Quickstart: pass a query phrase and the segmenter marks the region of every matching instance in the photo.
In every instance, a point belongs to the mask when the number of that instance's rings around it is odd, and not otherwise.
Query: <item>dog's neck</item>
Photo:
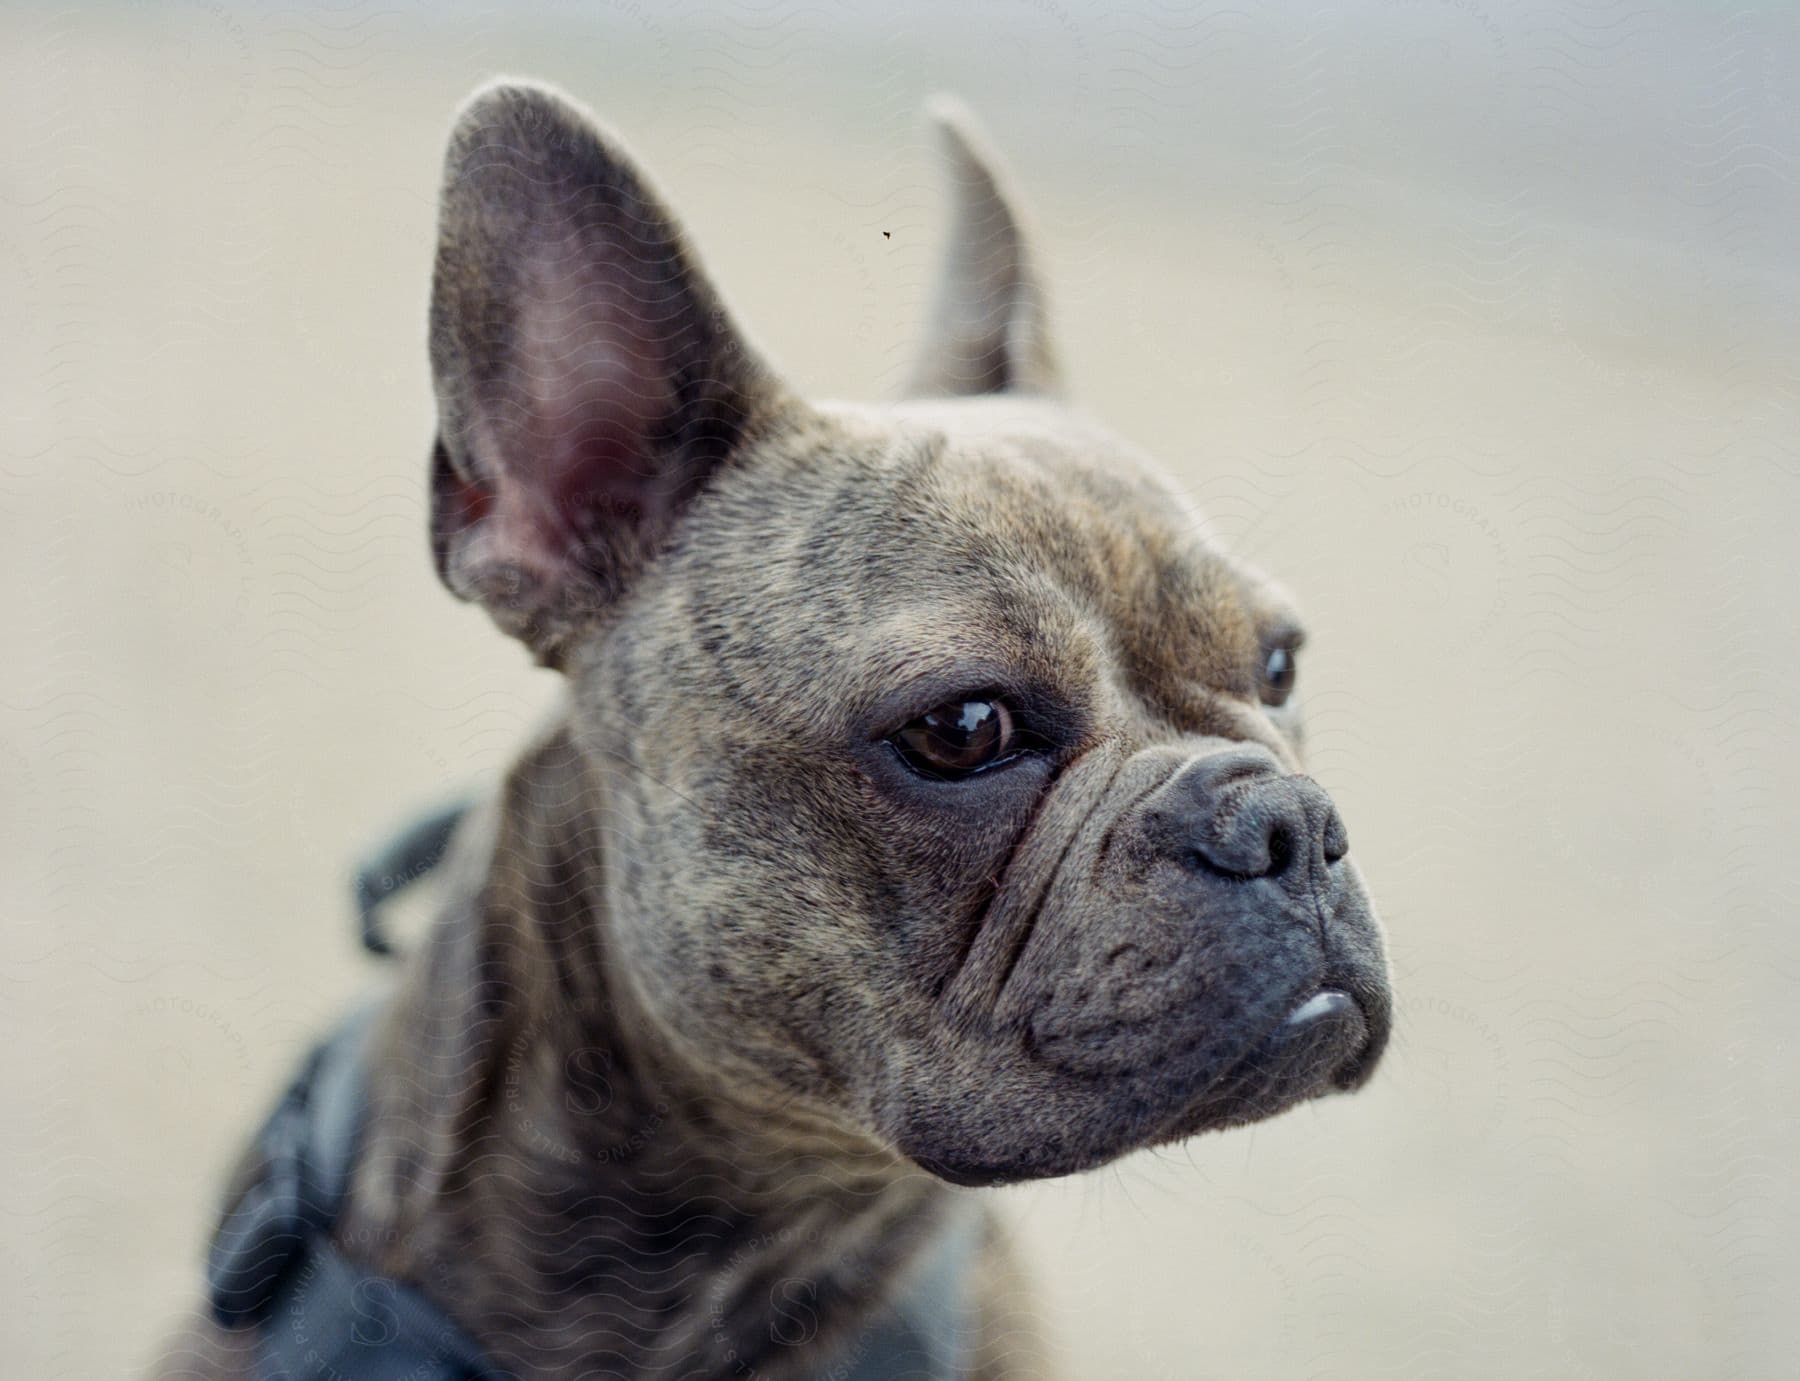
[[[563,726],[543,735],[510,776],[483,838],[465,838],[453,863],[451,903],[402,985],[371,1071],[369,1118],[355,1190],[340,1236],[353,1255],[423,1286],[503,1368],[521,1374],[780,1374],[801,1363],[795,1343],[854,1327],[951,1209],[945,1189],[876,1144],[771,1096],[724,1088],[674,1050],[608,959],[604,910],[605,855],[592,774]]]

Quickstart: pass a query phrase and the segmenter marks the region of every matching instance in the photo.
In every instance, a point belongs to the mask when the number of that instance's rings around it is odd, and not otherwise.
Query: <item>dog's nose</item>
[[[1146,822],[1161,848],[1190,867],[1238,879],[1275,878],[1317,862],[1328,866],[1344,857],[1349,847],[1343,822],[1327,794],[1307,777],[1283,775],[1271,756],[1261,749],[1243,748],[1208,755],[1190,762],[1146,802]]]

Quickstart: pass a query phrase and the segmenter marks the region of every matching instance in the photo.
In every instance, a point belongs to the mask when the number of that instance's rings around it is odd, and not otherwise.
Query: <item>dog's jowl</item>
[[[955,200],[951,249],[907,400],[882,407],[803,402],[738,331],[667,208],[618,144],[558,94],[511,84],[479,92],[456,121],[445,170],[429,326],[440,425],[430,458],[431,549],[444,582],[566,679],[564,707],[455,835],[442,913],[388,998],[324,1043],[242,1162],[211,1257],[208,1306],[169,1348],[163,1377],[1038,1376],[1047,1373],[978,1187],[1074,1173],[1146,1147],[1251,1121],[1368,1078],[1388,1033],[1390,1005],[1380,933],[1332,800],[1301,771],[1296,669],[1303,628],[1280,589],[1223,553],[1157,467],[1065,403],[1046,303],[1011,196],[963,115],[941,108]]]

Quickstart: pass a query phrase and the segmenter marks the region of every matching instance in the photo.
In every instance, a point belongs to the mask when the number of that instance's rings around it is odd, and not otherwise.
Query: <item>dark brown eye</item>
[[[1263,702],[1272,707],[1280,706],[1288,699],[1295,685],[1297,670],[1295,649],[1283,646],[1266,648],[1260,681],[1260,695]]]
[[[974,699],[947,702],[901,728],[891,740],[906,763],[923,775],[946,779],[963,778],[1006,759],[1016,751],[1016,732],[1012,714],[1002,701]]]

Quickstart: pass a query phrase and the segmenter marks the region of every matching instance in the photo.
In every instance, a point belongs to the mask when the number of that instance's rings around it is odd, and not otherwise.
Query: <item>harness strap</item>
[[[385,924],[385,905],[442,863],[458,825],[474,804],[473,797],[451,801],[421,814],[396,831],[359,863],[354,872],[354,889],[361,941],[366,950],[381,957],[393,954],[394,946]]]
[[[437,1306],[411,1287],[353,1265],[324,1238],[310,1241],[301,1261],[277,1294],[262,1332],[260,1364],[262,1381],[450,1381],[477,1381],[492,1374],[480,1351]]]
[[[414,1288],[351,1263],[331,1241],[331,1231],[345,1200],[360,1130],[365,1057],[376,1008],[359,1010],[310,1056],[259,1134],[260,1173],[226,1215],[209,1248],[207,1272],[212,1313],[226,1327],[260,1325],[258,1377],[266,1381],[472,1381],[491,1373],[478,1348],[434,1305]]]

